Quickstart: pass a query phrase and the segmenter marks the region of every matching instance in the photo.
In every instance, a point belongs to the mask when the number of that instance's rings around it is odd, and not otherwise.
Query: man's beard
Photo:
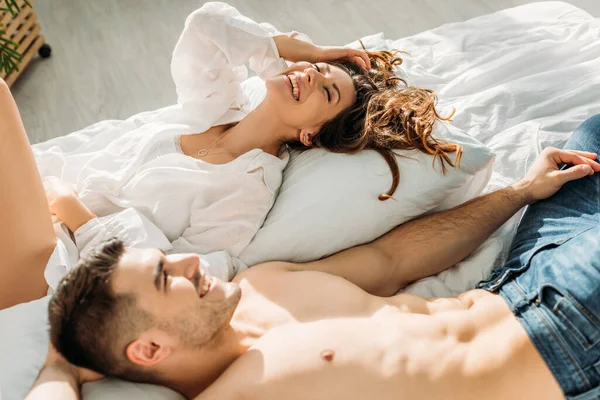
[[[240,299],[239,288],[237,292],[222,301],[217,303],[203,302],[197,309],[191,310],[187,313],[173,318],[160,324],[159,328],[179,338],[184,346],[190,348],[199,348],[205,346],[213,341],[229,324]]]

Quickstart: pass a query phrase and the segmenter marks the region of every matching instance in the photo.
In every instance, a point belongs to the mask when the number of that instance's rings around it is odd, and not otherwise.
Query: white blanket
[[[522,177],[542,149],[549,146],[562,147],[573,130],[587,118],[600,112],[600,20],[593,18],[586,12],[564,2],[546,2],[526,5],[473,19],[467,22],[450,24],[403,39],[387,42],[390,47],[410,52],[402,67],[415,85],[429,88],[437,92],[442,108],[455,107],[457,112],[453,123],[492,149],[496,154],[494,175],[486,191],[497,189]],[[469,258],[435,277],[429,277],[409,287],[405,291],[427,297],[452,296],[473,288],[477,282],[487,277],[493,267],[503,263],[507,255],[521,212],[500,229]]]
[[[497,154],[494,177],[488,191],[521,177],[543,147],[550,145],[562,146],[571,132],[586,118],[600,111],[600,21],[573,6],[558,1],[527,5],[460,23],[446,25],[411,37],[390,42],[390,46],[411,52],[404,66],[414,84],[436,90],[440,97],[440,105],[457,107],[456,124],[492,148]],[[0,391],[2,400],[22,399],[33,382],[45,356],[47,334],[45,325],[47,300],[40,300],[0,312]],[[466,290],[488,274],[493,264],[502,259],[509,244],[516,224],[516,217],[483,245],[473,256],[453,269],[413,285],[408,291],[426,296],[445,296]],[[165,389],[114,381],[104,381],[83,386],[85,400],[122,398],[135,399],[181,399],[179,395]]]

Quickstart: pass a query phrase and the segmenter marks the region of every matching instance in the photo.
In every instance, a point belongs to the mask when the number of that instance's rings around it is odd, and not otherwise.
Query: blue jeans
[[[488,279],[480,283],[478,287],[498,294],[503,297],[529,336],[563,390],[566,397],[575,400],[600,399],[600,172],[592,176],[568,183],[553,197],[530,206],[523,216],[509,254],[508,260],[504,266],[493,271]],[[564,148],[600,153],[600,115],[596,115],[583,123],[572,135]]]

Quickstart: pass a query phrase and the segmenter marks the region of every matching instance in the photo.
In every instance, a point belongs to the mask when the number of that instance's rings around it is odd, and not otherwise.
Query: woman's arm
[[[274,37],[275,42],[280,56],[286,60],[294,62],[303,61],[314,63],[342,59],[347,59],[354,62],[366,70],[370,69],[370,61],[366,51],[343,47],[327,47],[315,45],[311,43],[299,40],[292,36],[283,35]]]
[[[274,75],[283,69],[285,65],[280,58],[272,37],[282,34],[268,24],[260,24],[240,14],[237,9],[224,3],[212,2],[191,13],[186,20],[184,29],[174,50],[171,65],[171,70],[178,94],[178,103],[195,112],[200,109],[213,115],[223,115],[226,110],[234,105],[238,93],[241,89],[239,84],[248,77],[246,63],[260,76],[264,78]]]
[[[106,239],[117,237],[121,239],[127,247],[139,247],[158,248],[164,251],[170,250],[172,247],[169,241],[159,228],[135,209],[129,208],[120,212],[99,218],[91,212],[79,198],[73,186],[55,177],[48,177],[43,180],[51,213],[57,217],[74,235],[76,244],[80,253],[80,257],[84,257],[87,252]]]
[[[241,90],[240,83],[248,77],[246,63],[263,79],[276,75],[288,66],[281,60],[317,62],[343,58],[354,60],[368,69],[370,65],[365,51],[338,47],[321,47],[308,42],[284,35],[269,24],[256,22],[240,14],[238,10],[224,3],[216,2],[208,2],[187,17],[184,29],[174,50],[171,65],[172,76],[176,85],[179,104],[192,113],[198,114],[198,110],[203,110],[203,115],[221,116],[230,108],[236,107],[237,95]]]
[[[171,243],[158,227],[142,214],[133,208],[129,208],[120,212],[103,217],[91,219],[74,232],[75,241],[81,257],[85,257],[89,251],[105,240],[115,237],[121,239],[126,247],[149,248],[157,248],[164,251],[168,251],[172,249]]]
[[[73,185],[67,183],[54,176],[44,178],[43,182],[51,214],[55,215],[60,221],[64,223],[71,232],[75,232],[84,224],[96,217],[83,203],[78,197]]]

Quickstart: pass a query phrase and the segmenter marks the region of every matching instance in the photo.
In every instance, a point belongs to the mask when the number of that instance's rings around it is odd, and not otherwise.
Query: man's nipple
[[[328,362],[329,362],[333,361],[335,354],[336,353],[332,350],[330,349],[326,349],[322,351],[320,355],[322,359]]]

